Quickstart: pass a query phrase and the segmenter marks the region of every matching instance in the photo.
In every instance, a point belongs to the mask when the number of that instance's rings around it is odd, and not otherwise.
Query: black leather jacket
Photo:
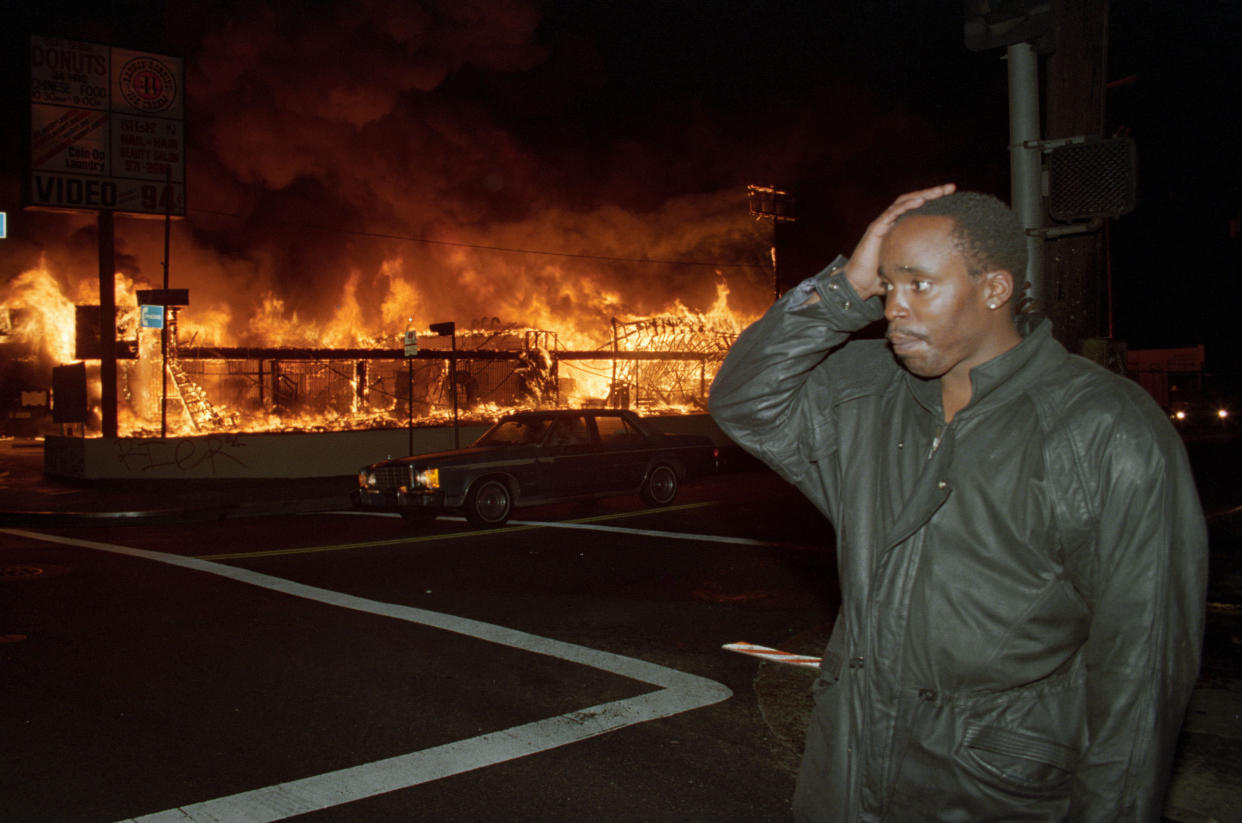
[[[1070,354],[1051,337],[1049,323],[1024,323],[1022,343],[972,372],[973,400],[945,426],[938,380],[921,380],[902,369],[882,340],[846,342],[849,334],[883,315],[879,298],[862,302],[839,271],[841,260],[792,291],[737,340],[711,389],[711,413],[728,435],[800,488],[834,524],[843,603],[824,660],[794,808],[800,821],[1158,821],[1179,730],[1199,665],[1207,571],[1206,530],[1184,448],[1166,417],[1138,385]]]

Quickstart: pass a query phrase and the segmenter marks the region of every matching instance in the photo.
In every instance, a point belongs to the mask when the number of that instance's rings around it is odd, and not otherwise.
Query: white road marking
[[[128,819],[120,823],[267,823],[401,789],[555,748],[637,724],[718,703],[732,696],[729,688],[712,680],[632,658],[482,622],[402,605],[375,601],[201,559],[111,544],[13,529],[1,529],[5,533],[41,541],[141,558],[215,575],[321,603],[419,624],[591,667],[659,687],[655,692],[601,704],[550,718],[391,758]]]
[[[357,510],[333,510],[324,512],[324,514],[355,516],[380,517],[395,518],[401,518],[400,513],[396,512]]]
[[[719,535],[665,531],[601,525],[594,523],[567,521],[533,521],[509,520],[506,525],[585,530],[695,541],[804,550],[815,550],[811,547],[789,543]]]
[[[721,535],[676,532],[601,525],[590,521],[591,517],[584,520],[558,521],[507,520],[505,526],[541,527],[584,530],[697,541],[812,551],[817,547],[778,541],[770,541]],[[327,513],[334,514],[391,517],[400,517],[398,513],[382,512],[350,511],[342,510]],[[464,522],[466,518],[455,516],[442,516],[437,519]],[[622,515],[608,515],[608,517],[626,516],[632,514],[644,514],[649,512],[635,512]]]

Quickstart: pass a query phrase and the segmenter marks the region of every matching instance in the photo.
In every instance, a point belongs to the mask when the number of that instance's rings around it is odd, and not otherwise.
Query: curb
[[[208,522],[257,517],[302,514],[352,509],[348,496],[268,503],[237,503],[191,508],[127,511],[0,511],[0,526],[13,526],[46,528],[109,525],[146,525],[178,523]]]

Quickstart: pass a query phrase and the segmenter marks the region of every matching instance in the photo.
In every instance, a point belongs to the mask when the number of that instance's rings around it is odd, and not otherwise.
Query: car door
[[[628,492],[637,489],[643,480],[650,451],[647,447],[646,438],[620,414],[600,414],[593,419],[597,430],[601,460],[600,479],[600,489],[605,491]]]
[[[593,493],[599,487],[595,477],[599,468],[591,431],[584,416],[560,416],[552,424],[544,443],[545,458],[550,484],[549,493],[553,496],[571,496]]]

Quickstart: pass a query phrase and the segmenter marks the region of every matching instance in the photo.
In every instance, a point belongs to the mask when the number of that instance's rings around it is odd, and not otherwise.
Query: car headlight
[[[361,469],[358,475],[358,484],[360,488],[373,488],[377,486],[377,481],[375,472],[369,469]]]
[[[415,486],[427,489],[438,489],[440,485],[439,472],[437,468],[429,468],[415,471],[413,475],[413,481]]]

